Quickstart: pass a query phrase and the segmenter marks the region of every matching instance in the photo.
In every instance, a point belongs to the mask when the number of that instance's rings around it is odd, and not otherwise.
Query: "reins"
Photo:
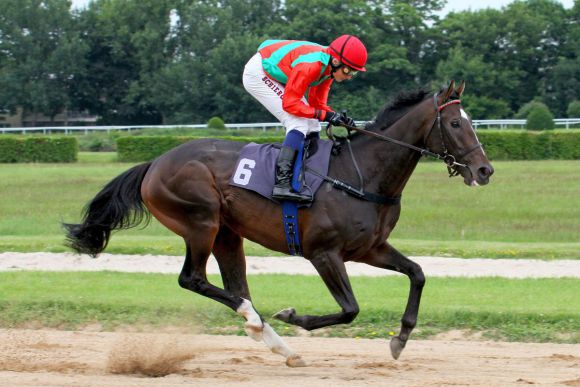
[[[346,143],[359,180],[360,188],[356,188],[342,181],[321,174],[314,170],[307,168],[309,172],[330,183],[336,188],[344,191],[349,194],[358,198],[380,204],[396,205],[400,203],[401,196],[391,197],[378,195],[364,191],[364,181],[351,147],[350,141],[351,131],[357,132],[419,152],[423,156],[428,156],[443,161],[447,167],[450,178],[460,174],[457,168],[462,167],[467,168],[467,165],[456,161],[456,157],[449,153],[445,142],[441,122],[441,111],[450,105],[462,103],[460,99],[451,100],[441,105],[437,105],[437,93],[435,93],[433,99],[437,114],[433,123],[426,137],[426,140],[431,135],[436,123],[439,131],[443,149],[443,153],[437,153],[425,148],[418,147],[414,145],[374,132],[354,126],[344,124],[340,126],[346,127],[349,135],[343,138]],[[336,144],[337,140],[332,131],[332,125],[329,123],[326,129],[327,137]],[[483,147],[480,142],[461,155],[457,158],[461,159],[476,149]]]
[[[354,131],[359,132],[366,135],[377,138],[384,141],[390,142],[409,149],[420,152],[423,155],[430,156],[441,160],[441,155],[424,148],[422,148],[385,136],[378,133],[374,132],[354,126],[350,126],[345,124],[343,127],[350,131]]]
[[[346,125],[341,125],[348,130],[350,136],[350,131],[354,131],[392,143],[418,152],[423,156],[428,156],[443,161],[447,166],[450,177],[459,175],[458,167],[466,168],[468,165],[457,162],[456,157],[449,153],[445,144],[441,122],[441,111],[447,107],[454,104],[460,104],[462,100],[458,99],[449,101],[441,105],[437,105],[437,93],[435,93],[433,99],[435,106],[437,115],[426,138],[430,136],[436,124],[440,133],[443,150],[443,154],[437,153],[425,148],[421,148],[392,138],[384,135],[354,126]],[[482,146],[479,142],[476,145],[458,157],[460,159]],[[332,132],[331,124],[329,124],[326,129],[328,137],[335,142],[335,138]],[[346,138],[347,144],[349,143],[348,137]]]

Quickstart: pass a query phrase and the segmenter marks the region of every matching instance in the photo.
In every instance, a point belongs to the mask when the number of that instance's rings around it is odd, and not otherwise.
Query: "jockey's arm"
[[[319,78],[322,67],[321,63],[301,63],[294,67],[287,81],[283,98],[283,109],[287,112],[296,116],[307,118],[312,118],[320,120],[325,120],[327,110],[315,107],[305,103],[302,100],[306,93],[311,83],[315,82]]]
[[[334,111],[327,104],[330,88],[333,81],[334,80],[330,78],[325,81],[317,86],[311,87],[308,93],[308,101],[311,106],[317,109],[323,110],[329,112]]]

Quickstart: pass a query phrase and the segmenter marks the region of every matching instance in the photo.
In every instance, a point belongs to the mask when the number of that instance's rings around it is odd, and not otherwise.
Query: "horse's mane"
[[[406,91],[402,91],[382,108],[373,121],[369,122],[366,126],[366,129],[371,130],[384,130],[393,124],[403,116],[409,109],[425,99],[431,92],[424,89],[418,89],[420,90]]]

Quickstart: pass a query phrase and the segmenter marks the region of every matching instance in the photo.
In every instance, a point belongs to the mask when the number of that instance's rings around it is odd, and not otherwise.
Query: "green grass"
[[[96,164],[113,163],[117,161],[117,152],[79,152],[78,163],[87,164]]]
[[[490,185],[476,189],[464,186],[460,178],[449,180],[441,163],[421,162],[404,192],[401,218],[390,239],[392,244],[407,255],[433,255],[471,257],[504,257],[554,259],[561,258],[580,259],[580,180],[578,176],[580,161],[494,162],[496,172]],[[77,164],[0,164],[0,251],[67,251],[63,244],[64,237],[60,225],[61,221],[78,222],[82,208],[110,179],[129,168],[131,164],[115,162],[115,153],[81,153]],[[116,253],[142,253],[182,255],[184,251],[182,240],[154,221],[147,228],[124,231],[113,236],[107,252]],[[273,253],[248,241],[245,252],[250,255],[273,255]]]
[[[168,325],[200,330],[205,333],[243,334],[241,318],[221,304],[179,288],[175,275],[102,272],[93,273],[5,272],[0,274],[0,327],[39,326],[66,329],[79,329],[88,324],[101,324],[103,330],[114,330],[130,324],[153,330]],[[531,279],[515,280],[495,278],[430,278],[424,290],[418,326],[414,337],[426,338],[438,333],[458,329],[481,333],[490,338],[518,341],[580,343],[580,281],[573,279]],[[352,277],[352,285],[362,310],[353,324],[336,326],[313,332],[318,335],[348,337],[387,337],[398,331],[408,292],[408,281],[405,277],[392,277],[378,278]],[[292,305],[300,314],[325,314],[338,312],[338,307],[318,277],[311,276],[262,275],[248,277],[256,309],[266,318],[281,309]],[[269,319],[275,328],[287,335],[297,334],[297,328]],[[209,276],[211,282],[221,285],[218,276]]]
[[[403,218],[392,236],[398,237],[405,235],[420,227],[427,232],[419,239],[438,240],[485,240],[501,242],[554,242],[563,243],[580,241],[580,181],[578,171],[580,167],[580,161],[526,161],[522,162],[494,162],[495,172],[490,185],[475,189],[459,184],[457,180],[450,182],[441,170],[442,166],[437,163],[422,163],[414,174],[404,193],[404,201]]]

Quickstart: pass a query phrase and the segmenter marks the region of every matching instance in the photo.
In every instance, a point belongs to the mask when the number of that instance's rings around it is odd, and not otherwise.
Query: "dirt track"
[[[287,368],[281,356],[270,353],[265,346],[247,337],[149,333],[33,330],[0,330],[0,386],[180,386],[184,385],[239,386],[379,386],[445,386],[449,385],[502,386],[534,384],[556,386],[580,386],[580,345],[506,343],[477,341],[458,332],[449,333],[437,340],[411,340],[398,362],[391,359],[387,341],[301,337],[283,338],[309,365],[304,368]],[[0,257],[0,270],[106,270],[160,272],[178,272],[181,262],[180,257],[127,257],[113,256],[95,260],[80,256],[39,253],[33,254],[2,253]],[[491,275],[511,277],[544,277],[579,276],[578,261],[541,262],[474,260],[453,261],[425,258],[423,263],[428,275]],[[303,260],[275,258],[248,261],[249,272],[255,274],[263,272],[290,272],[294,274],[311,274],[312,268]],[[367,268],[351,266],[348,271],[355,275],[384,275],[384,271],[374,273]],[[209,272],[217,271],[210,262]],[[470,264],[469,270],[464,268],[466,261]]]
[[[0,254],[0,271],[40,270],[49,271],[96,271],[107,270],[124,272],[179,273],[183,264],[183,257],[174,256],[101,254],[96,260],[86,255],[78,255],[70,253],[23,253],[5,252]],[[473,258],[469,259],[430,257],[410,257],[422,267],[426,277],[444,276],[479,277],[496,276],[510,278],[533,278],[580,277],[580,260],[556,260],[546,261],[534,259],[497,259]],[[317,275],[315,269],[306,259],[298,257],[246,257],[248,275],[272,273],[312,275]],[[363,263],[348,262],[346,266],[350,276],[371,276],[402,275],[395,272],[372,267]],[[207,267],[208,274],[219,274],[218,263],[210,256]]]
[[[247,337],[174,334],[80,332],[16,330],[0,330],[0,386],[179,386],[183,385],[240,386],[360,386],[364,385],[415,386],[449,385],[500,386],[534,384],[570,386],[580,386],[580,345],[531,344],[444,340],[410,342],[399,361],[392,360],[388,352],[388,343],[384,340],[317,338],[310,337],[287,338],[287,343],[307,360],[308,366],[303,368],[287,368],[281,357],[268,352],[266,348]],[[160,377],[122,374],[141,368],[151,374],[170,372],[168,376]]]

